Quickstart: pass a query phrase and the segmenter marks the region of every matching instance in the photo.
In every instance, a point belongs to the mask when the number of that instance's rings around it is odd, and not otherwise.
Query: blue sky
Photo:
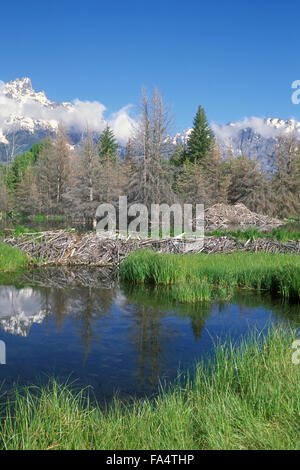
[[[1,42],[0,79],[4,81],[29,76],[35,89],[44,90],[50,99],[64,101],[76,99],[101,101],[111,113],[130,103],[137,104],[142,84],[148,87],[158,86],[175,114],[176,130],[181,130],[191,125],[198,103],[205,107],[209,120],[219,123],[240,120],[247,116],[294,118],[300,120],[300,106],[291,103],[291,83],[300,78],[300,36],[299,32],[300,2],[285,0],[240,1],[234,0],[126,0],[104,1],[85,0],[80,2],[67,0],[39,1],[33,0],[1,2],[0,19],[0,38]]]

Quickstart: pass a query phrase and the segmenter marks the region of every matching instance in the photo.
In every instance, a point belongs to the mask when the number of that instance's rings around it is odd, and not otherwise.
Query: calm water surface
[[[234,341],[238,341],[254,329],[266,331],[268,327],[279,323],[300,326],[300,306],[276,303],[267,298],[246,294],[237,296],[229,303],[204,303],[193,306],[183,306],[168,302],[165,290],[154,290],[122,286],[106,277],[99,279],[98,273],[85,271],[69,272],[50,270],[46,274],[39,274],[34,281],[35,287],[0,286],[0,340],[6,341],[7,365],[0,365],[0,381],[2,392],[16,382],[23,384],[46,380],[50,376],[78,379],[78,385],[91,385],[98,400],[109,399],[117,391],[121,397],[150,395],[156,392],[158,383],[168,383],[177,377],[179,369],[184,370],[193,366],[197,360],[205,359],[214,352],[214,343],[230,338]]]

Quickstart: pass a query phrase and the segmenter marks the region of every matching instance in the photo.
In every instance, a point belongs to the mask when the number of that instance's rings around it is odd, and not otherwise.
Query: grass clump
[[[84,397],[84,392],[74,393],[66,386],[53,381],[47,387],[33,388],[17,391],[14,401],[0,404],[0,449],[36,450],[53,449],[102,449],[106,450],[137,449],[300,449],[300,400],[300,367],[292,363],[292,343],[296,336],[293,331],[274,330],[263,339],[257,335],[241,345],[219,346],[213,361],[206,366],[198,363],[194,380],[180,381],[170,389],[162,391],[159,396],[152,400],[135,401],[130,404],[125,404],[116,399],[104,409]]]
[[[28,228],[21,225],[17,225],[14,230],[13,234],[11,234],[15,237],[18,237],[25,234],[29,233],[36,232],[36,230],[33,230]]]
[[[201,301],[209,301],[212,296],[212,289],[208,282],[204,280],[204,281],[198,283],[186,284],[181,284],[172,286],[170,290],[171,297],[176,301],[184,303],[189,302],[193,303]]]
[[[180,285],[177,289],[179,297],[188,299],[190,293],[192,297],[193,290],[205,292],[202,296],[207,301],[215,295],[224,298],[233,292],[234,288],[240,288],[261,290],[282,298],[299,301],[300,297],[300,256],[284,254],[274,254],[262,252],[256,253],[235,252],[229,255],[223,254],[208,255],[204,254],[186,254],[182,255],[166,254],[159,254],[149,250],[137,250],[123,260],[120,269],[121,280],[133,283],[143,283],[155,285],[169,285],[173,286]]]
[[[11,230],[4,229],[0,231],[0,236],[4,238],[8,236],[19,237],[24,235],[29,234],[35,233],[38,234],[38,231],[34,229],[29,228],[21,225],[17,225]]]
[[[18,248],[14,248],[4,243],[0,243],[0,284],[4,285],[8,285],[13,284],[18,285],[20,277],[29,266],[31,259],[25,254],[21,252]]]
[[[15,271],[21,270],[28,267],[29,263],[29,259],[27,255],[23,253],[18,249],[3,243],[0,243],[0,273],[9,273]]]
[[[281,227],[272,229],[272,230],[267,232],[263,232],[253,226],[245,230],[237,229],[239,230],[223,230],[219,229],[206,233],[206,236],[219,236],[217,237],[226,236],[230,236],[242,241],[251,240],[261,238],[265,238],[279,241],[283,242],[294,241],[300,241],[300,230],[294,229],[287,230],[287,229]]]

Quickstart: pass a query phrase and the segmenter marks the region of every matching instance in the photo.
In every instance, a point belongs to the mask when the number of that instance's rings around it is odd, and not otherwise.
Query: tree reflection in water
[[[83,366],[79,369],[82,375],[85,369],[93,377],[98,375],[101,383],[116,377],[139,393],[147,390],[151,393],[156,392],[159,381],[163,383],[176,374],[175,368],[181,356],[193,362],[194,354],[205,351],[204,331],[211,318],[214,318],[214,325],[218,325],[218,319],[231,314],[231,305],[235,307],[235,322],[246,317],[249,322],[253,313],[257,316],[259,311],[262,319],[271,316],[273,323],[284,322],[296,326],[300,326],[300,313],[299,306],[275,301],[263,295],[250,295],[246,293],[239,293],[229,302],[204,302],[196,304],[177,304],[173,301],[168,288],[159,288],[140,286],[119,285],[116,273],[100,269],[78,268],[74,270],[49,268],[26,274],[22,282],[27,285],[20,289],[14,287],[0,286],[0,329],[10,335],[30,337],[30,329],[33,324],[40,324],[49,336],[52,345],[51,354],[57,354],[57,361],[61,360],[61,351],[57,352],[56,340],[53,336],[53,324],[57,334],[65,338],[65,368],[74,364],[73,356],[83,350]],[[226,327],[230,333],[234,325],[227,321]],[[92,362],[86,363],[91,356]],[[181,348],[189,348],[187,352]]]

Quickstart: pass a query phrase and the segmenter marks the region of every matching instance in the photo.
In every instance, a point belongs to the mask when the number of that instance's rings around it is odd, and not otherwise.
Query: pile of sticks
[[[205,231],[212,231],[218,229],[228,229],[232,227],[241,227],[239,228],[255,227],[261,230],[266,230],[283,225],[283,221],[264,215],[258,214],[249,210],[245,205],[241,204],[230,205],[219,203],[207,208],[204,215],[205,221]]]
[[[117,265],[131,252],[140,248],[152,248],[160,252],[180,253],[184,251],[183,242],[175,238],[154,240],[150,239],[143,240],[138,238],[110,238],[98,236],[96,233],[88,233],[81,236],[73,232],[62,230],[56,231],[49,231],[37,233],[29,233],[23,234],[17,237],[12,236],[2,239],[1,241],[19,249],[31,257],[37,260],[42,260],[44,264],[73,265],[83,265],[106,266]]]
[[[292,241],[285,243],[264,238],[242,242],[230,236],[216,237],[205,237],[202,245],[196,242],[194,246],[190,244],[188,251],[186,243],[191,241],[178,237],[163,239],[115,238],[102,237],[93,232],[81,235],[71,231],[59,230],[27,234],[16,237],[12,236],[2,239],[1,241],[19,249],[35,260],[41,260],[42,264],[71,265],[116,266],[131,252],[142,248],[149,248],[161,253],[186,253],[187,251],[209,253],[230,253],[237,250],[257,252],[264,251],[275,253],[285,253],[300,254],[300,242]]]
[[[247,251],[254,252],[263,251],[273,253],[281,253],[300,254],[300,241],[278,242],[280,241],[272,240],[266,238],[250,239],[244,242],[236,239],[235,237],[225,236],[221,237],[205,237],[202,253],[231,253],[238,250],[241,251]]]

